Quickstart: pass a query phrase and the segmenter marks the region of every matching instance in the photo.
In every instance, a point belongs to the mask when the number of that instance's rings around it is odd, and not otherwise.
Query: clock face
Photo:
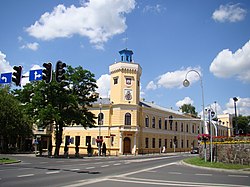
[[[125,100],[132,100],[132,90],[128,89],[125,89]]]

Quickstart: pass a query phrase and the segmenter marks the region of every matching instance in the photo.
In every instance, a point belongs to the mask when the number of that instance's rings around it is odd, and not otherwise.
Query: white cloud
[[[13,71],[11,66],[10,66],[8,61],[6,61],[6,55],[0,51],[0,73],[4,73],[11,72]]]
[[[237,115],[249,116],[250,114],[250,98],[243,98],[237,97],[238,101],[237,100],[236,105]],[[227,109],[223,111],[224,113],[235,114],[234,102],[233,98],[230,98],[228,103],[226,105]]]
[[[146,87],[147,90],[153,90],[157,89],[157,85],[152,81],[150,81]]]
[[[240,80],[244,82],[250,82],[250,40],[240,49],[239,49],[234,53],[227,49],[222,50],[215,58],[211,64],[210,67],[210,72],[212,72],[215,76],[220,77],[226,78],[235,76],[236,77]]]
[[[189,68],[173,71],[175,72],[168,72],[157,77],[157,83],[155,83],[152,81],[147,85],[147,89],[152,89],[154,90],[158,88],[163,87],[168,88],[168,89],[177,87],[178,88],[182,88],[183,86],[183,82],[188,71],[193,70],[197,71],[202,77],[200,67],[196,67],[192,68],[193,67],[187,67]],[[187,78],[190,82],[190,84],[191,84],[200,80],[199,75],[196,73],[189,72]]]
[[[101,76],[97,81],[97,85],[98,87],[97,92],[99,93],[100,97],[109,97],[110,93],[110,75],[106,74],[102,75]]]
[[[228,4],[226,5],[220,5],[219,9],[215,10],[212,16],[212,17],[215,21],[224,22],[228,21],[231,22],[235,22],[243,20],[245,18],[247,11],[239,6],[241,5],[239,4]]]
[[[182,105],[186,104],[190,104],[193,105],[194,101],[189,97],[185,97],[183,100],[179,100],[176,104],[176,105],[179,109]]]
[[[92,0],[90,1],[82,1],[83,6],[79,7],[72,5],[70,7],[66,7],[61,4],[54,8],[54,9],[51,13],[47,12],[42,15],[39,20],[25,30],[30,34],[30,35],[43,40],[51,40],[57,38],[70,37],[76,34],[90,38],[90,43],[94,45],[97,49],[103,49],[103,44],[109,40],[112,36],[123,33],[127,29],[126,20],[124,14],[131,12],[135,7],[135,0],[101,0]]]
[[[26,44],[21,46],[21,49],[30,49],[34,51],[36,51],[38,49],[39,45],[37,42],[33,42],[35,43],[26,43]]]
[[[144,7],[143,11],[145,14],[145,12],[160,13],[164,10],[165,10],[165,7],[161,6],[163,5],[157,4],[152,6],[150,5],[148,5]]]

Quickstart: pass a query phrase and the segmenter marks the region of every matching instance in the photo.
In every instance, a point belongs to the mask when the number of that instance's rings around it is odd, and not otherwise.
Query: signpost
[[[29,79],[29,81],[35,81],[42,80],[42,69],[37,69],[35,70],[30,70]]]
[[[0,84],[6,84],[11,83],[12,79],[12,72],[8,73],[2,73],[0,77]]]

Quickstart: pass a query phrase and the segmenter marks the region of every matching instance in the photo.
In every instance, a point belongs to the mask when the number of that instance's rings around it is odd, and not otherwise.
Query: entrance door
[[[124,152],[123,154],[131,154],[131,142],[130,138],[126,137],[124,139],[124,150],[123,148]]]

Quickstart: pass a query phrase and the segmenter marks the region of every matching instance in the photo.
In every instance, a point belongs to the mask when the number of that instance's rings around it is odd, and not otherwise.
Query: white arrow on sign
[[[2,76],[4,77],[0,78],[5,82],[7,82],[7,77]]]
[[[41,77],[42,75],[37,73],[37,71],[34,72],[35,78],[34,76],[35,80],[36,80],[36,79]]]

